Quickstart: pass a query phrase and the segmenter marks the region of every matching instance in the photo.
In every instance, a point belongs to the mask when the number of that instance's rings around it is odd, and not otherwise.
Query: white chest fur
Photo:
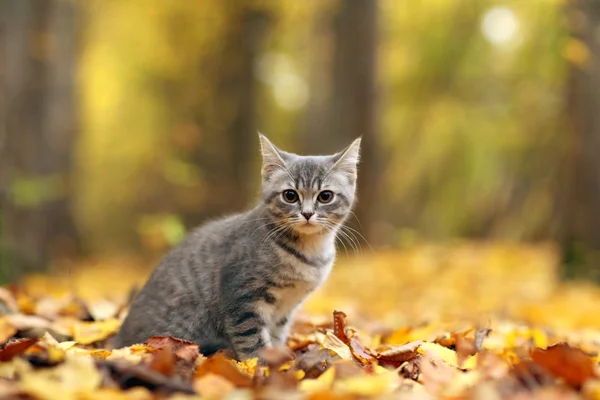
[[[289,287],[277,288],[271,290],[277,301],[269,311],[271,321],[277,321],[293,313],[311,293],[323,284],[331,271],[335,258],[334,235],[323,235],[313,239],[308,238],[297,243],[294,248],[309,260],[326,260],[327,262],[317,266],[308,264],[296,256],[281,248],[276,248],[281,261],[281,268],[286,272],[286,276],[290,278]]]

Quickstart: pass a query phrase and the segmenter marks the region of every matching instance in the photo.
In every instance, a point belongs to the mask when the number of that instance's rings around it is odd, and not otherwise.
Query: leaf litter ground
[[[399,251],[357,256],[340,261],[327,285],[309,300],[295,321],[286,348],[264,349],[259,359],[235,362],[225,352],[206,358],[196,344],[168,336],[151,337],[147,342],[116,350],[110,343],[126,313],[133,283],[142,283],[148,273],[134,267],[134,261],[108,261],[79,266],[71,272],[52,276],[31,276],[21,284],[0,288],[0,398],[56,400],[68,399],[364,399],[600,399],[600,291],[591,285],[558,283],[556,253],[551,246],[523,246],[488,243],[457,243],[445,246],[417,246]]]

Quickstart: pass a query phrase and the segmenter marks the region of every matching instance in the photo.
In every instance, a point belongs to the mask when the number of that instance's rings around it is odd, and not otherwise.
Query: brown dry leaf
[[[349,347],[351,351],[355,358],[363,364],[369,364],[377,360],[370,350],[365,347],[360,341],[357,336],[352,336],[349,340]]]
[[[174,354],[179,358],[188,361],[195,361],[199,354],[199,346],[195,343],[185,340],[175,338],[171,336],[152,336],[146,343],[147,345],[155,349],[171,348]]]
[[[94,322],[78,322],[73,328],[73,337],[78,343],[85,344],[92,344],[106,339],[116,333],[121,325],[120,321],[114,318],[112,318],[104,321]]]
[[[379,362],[385,364],[389,364],[397,366],[416,357],[419,349],[423,343],[423,341],[415,341],[399,346],[395,346],[388,349],[377,354],[376,357]]]
[[[343,343],[348,344],[349,342],[348,338],[345,332],[346,326],[346,320],[347,316],[344,312],[335,310],[333,314],[333,331],[334,335],[340,339]]]
[[[236,387],[252,387],[252,380],[250,376],[241,372],[234,361],[226,358],[221,354],[217,354],[209,358],[198,367],[195,373],[195,379],[198,379],[208,374],[215,374],[223,377],[232,383]]]
[[[596,377],[595,366],[591,359],[584,352],[579,349],[571,347],[565,343],[561,343],[548,347],[546,350],[537,348],[532,350],[530,355],[534,362],[535,362],[554,376],[565,380],[569,385],[580,386],[589,379]]]
[[[0,361],[3,362],[9,361],[13,358],[21,354],[30,347],[37,343],[39,339],[15,339],[7,343],[0,351]]]
[[[315,344],[314,345],[310,345],[304,353],[297,355],[295,364],[296,368],[304,372],[306,378],[311,379],[318,377],[323,373],[336,361],[340,360],[340,357],[336,354],[325,348],[321,348]]]

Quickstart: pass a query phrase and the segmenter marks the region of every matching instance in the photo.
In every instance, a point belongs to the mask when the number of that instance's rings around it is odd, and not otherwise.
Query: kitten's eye
[[[334,194],[332,191],[326,190],[321,192],[320,192],[317,198],[318,201],[325,204],[330,202],[333,200]]]
[[[298,194],[296,191],[292,190],[286,190],[282,193],[282,197],[285,202],[290,203],[296,203],[298,200],[299,199]]]

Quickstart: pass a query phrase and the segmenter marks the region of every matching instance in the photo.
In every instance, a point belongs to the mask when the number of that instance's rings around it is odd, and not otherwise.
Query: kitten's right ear
[[[283,153],[268,140],[264,135],[259,132],[258,134],[260,140],[261,152],[263,160],[261,173],[264,179],[268,180],[271,175],[276,171],[282,169],[286,169],[286,165],[285,161],[283,157]]]

